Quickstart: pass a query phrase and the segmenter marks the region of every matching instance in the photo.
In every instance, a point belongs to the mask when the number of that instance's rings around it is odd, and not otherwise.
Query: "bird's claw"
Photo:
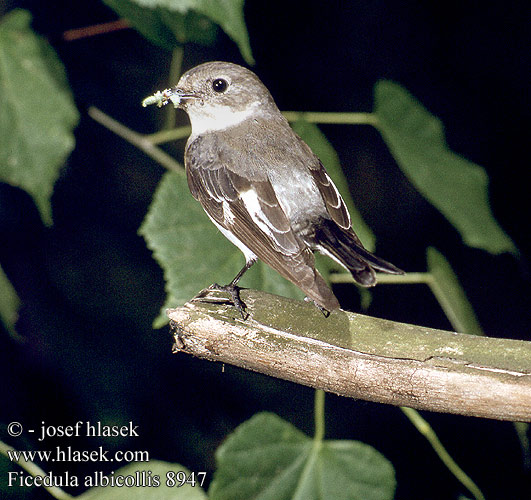
[[[230,295],[230,299],[235,308],[240,312],[243,320],[246,320],[248,316],[245,303],[240,299],[240,288],[237,286],[232,284],[226,285],[220,285],[215,283],[200,291],[191,301],[198,301],[218,303],[226,302],[226,299],[217,300],[213,298],[207,298],[211,291],[216,291],[225,292]]]

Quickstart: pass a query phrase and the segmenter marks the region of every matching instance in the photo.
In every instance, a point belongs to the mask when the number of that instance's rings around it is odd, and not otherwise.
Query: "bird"
[[[319,252],[332,258],[351,273],[356,283],[364,287],[373,287],[376,283],[375,271],[393,274],[405,274],[402,270],[367,250],[353,230],[349,213],[339,192],[319,159],[305,142],[296,134],[280,111],[267,88],[252,71],[239,65],[221,61],[202,63],[184,73],[176,86],[145,100],[144,105],[156,103],[160,106],[171,100],[176,107],[187,112],[191,125],[191,133],[185,146],[184,161],[189,189],[211,220],[226,238],[242,251],[246,264],[228,285],[221,286],[215,283],[195,296],[201,300],[211,290],[222,290],[229,293],[233,303],[245,319],[246,306],[240,298],[238,283],[245,272],[259,259],[297,286],[326,315],[340,307],[338,300],[315,266],[314,252]]]

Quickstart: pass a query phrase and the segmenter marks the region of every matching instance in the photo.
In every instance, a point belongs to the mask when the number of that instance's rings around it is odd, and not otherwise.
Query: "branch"
[[[242,298],[248,307],[249,317],[243,322],[235,309],[227,304],[224,296],[214,291],[209,297],[213,302],[190,302],[179,308],[167,310],[175,336],[174,352],[182,351],[198,357],[231,364],[348,397],[427,410],[512,421],[531,421],[531,342],[473,336],[399,323],[336,310],[327,319],[311,304],[251,290],[242,290]]]

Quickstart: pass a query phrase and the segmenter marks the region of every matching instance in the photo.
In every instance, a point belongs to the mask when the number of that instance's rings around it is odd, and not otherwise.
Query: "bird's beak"
[[[183,89],[176,86],[169,90],[168,100],[171,100],[175,107],[180,107],[184,104],[189,100],[197,99],[201,97],[197,92],[188,91]]]

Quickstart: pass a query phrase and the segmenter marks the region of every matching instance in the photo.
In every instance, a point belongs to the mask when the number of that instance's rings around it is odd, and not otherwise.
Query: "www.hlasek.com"
[[[21,460],[25,462],[32,462],[36,461],[43,462],[137,462],[149,462],[149,451],[125,451],[119,450],[111,454],[101,446],[94,450],[77,450],[69,446],[62,448],[58,446],[53,450],[29,450],[23,451],[11,450],[7,450],[8,457],[10,461],[17,462]]]
[[[98,471],[80,478],[76,475],[67,471],[58,475],[52,472],[32,475],[22,471],[8,471],[8,486],[14,487],[18,486],[55,487],[59,488],[84,486],[88,488],[97,487],[157,487],[164,483],[167,487],[178,487],[186,485],[194,486],[203,484],[207,472],[188,473],[184,471],[168,471],[163,478],[149,470],[140,470],[125,474],[113,472],[108,474]],[[119,450],[112,452],[106,450],[101,446],[94,450],[78,450],[70,446],[57,446],[53,449],[47,450],[28,450],[20,451],[13,449],[4,450],[10,461],[23,465],[24,462],[70,462],[74,463],[83,462],[114,462],[119,463],[140,462],[150,462],[149,451],[125,451]],[[99,423],[79,422],[71,426],[48,426],[43,421],[37,441],[41,442],[50,437],[65,437],[70,438],[84,436],[113,437],[117,436],[138,437],[138,429],[130,421],[128,426],[106,426]],[[22,424],[13,421],[8,427],[8,433],[13,437],[19,437],[24,431]],[[27,433],[36,433],[34,429],[27,429]]]

